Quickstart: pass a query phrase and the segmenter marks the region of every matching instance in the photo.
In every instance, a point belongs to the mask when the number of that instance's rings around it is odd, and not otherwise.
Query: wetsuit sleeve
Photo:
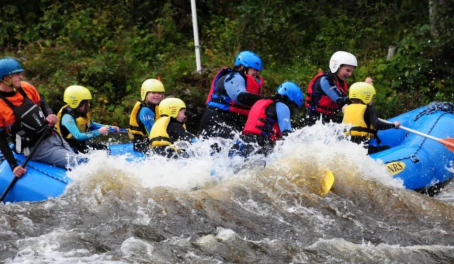
[[[51,114],[53,114],[53,111],[47,103],[42,99],[40,101],[40,106],[43,112],[46,117]]]
[[[147,133],[149,137],[152,128],[155,122],[155,114],[152,110],[147,107],[142,107],[142,108],[139,113],[139,119],[143,124],[147,132]]]
[[[225,78],[224,85],[226,91],[229,97],[234,100],[234,101],[246,106],[251,106],[257,101],[264,97],[256,94],[248,93],[246,89],[246,82],[239,72],[235,72]]]
[[[90,122],[89,130],[91,131],[100,129],[101,128],[106,126],[106,125],[94,122]]]
[[[188,141],[192,142],[196,137],[192,134],[188,132],[184,129],[183,124],[179,122],[173,122],[171,121],[168,126],[167,131],[172,141],[178,141],[176,140],[184,141]]]
[[[320,83],[321,88],[323,91],[332,101],[337,103],[341,105],[341,106],[348,102],[348,98],[347,97],[343,97],[342,93],[340,92],[335,84],[331,84],[328,79],[328,78],[324,76],[324,77],[321,78]]]
[[[278,102],[276,104],[276,110],[279,128],[282,133],[288,133],[292,132],[292,129],[290,119],[291,119],[290,110],[287,105],[283,104],[285,103]]]
[[[66,127],[67,129],[77,141],[83,141],[99,136],[100,134],[98,130],[94,130],[86,133],[80,132],[73,117],[69,114],[65,114],[62,118],[62,125]],[[92,124],[90,128],[95,124],[99,125],[99,124],[92,122]]]
[[[2,130],[1,132],[0,130],[0,148],[1,152],[10,165],[11,169],[13,169],[18,166],[18,165],[15,159],[12,151],[9,146],[7,139],[7,135],[6,131]]]
[[[379,120],[378,118],[378,114],[373,106],[367,106],[366,110],[364,114],[364,119],[367,125],[372,124],[373,127],[377,130],[384,130],[388,129],[395,128],[395,125],[393,123],[391,124],[386,123]]]

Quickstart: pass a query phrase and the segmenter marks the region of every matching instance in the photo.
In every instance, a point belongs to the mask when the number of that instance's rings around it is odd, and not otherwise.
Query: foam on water
[[[249,159],[266,161],[266,168],[249,166],[239,171],[245,160],[238,156],[229,159],[228,153],[235,140],[212,139],[198,142],[188,147],[189,158],[171,159],[155,156],[143,159],[135,159],[129,156],[110,156],[101,151],[90,154],[88,162],[67,173],[73,180],[62,197],[39,203],[7,204],[0,208],[0,236],[5,242],[0,255],[8,257],[6,263],[219,263],[237,262],[278,263],[415,263],[420,259],[430,263],[454,257],[452,248],[454,212],[452,199],[454,191],[451,184],[436,199],[403,189],[401,180],[393,178],[383,164],[370,158],[363,147],[345,140],[342,125],[316,125],[296,131],[278,143],[273,153],[267,157],[256,155]],[[325,170],[331,170],[335,178],[334,186],[327,196],[321,197],[310,187],[316,184]],[[215,142],[223,149],[214,155],[211,147]]]
[[[114,260],[109,254],[92,254],[89,250],[82,248],[73,248],[71,249],[65,248],[65,243],[71,241],[74,236],[79,236],[79,235],[67,230],[55,230],[50,233],[36,237],[27,238],[15,241],[19,250],[14,259],[9,258],[5,260],[5,264],[34,264],[47,263],[64,264],[89,263],[112,264],[122,264],[128,262]]]
[[[239,168],[244,163],[244,159],[238,156],[232,158],[228,158],[228,151],[235,141],[231,140],[216,141],[210,140],[205,141],[201,140],[187,149],[191,158],[169,159],[156,155],[134,161],[129,156],[110,156],[103,152],[95,152],[90,155],[88,162],[77,167],[67,174],[73,179],[72,185],[82,185],[89,189],[94,190],[101,184],[102,191],[121,186],[121,188],[139,186],[143,188],[168,187],[189,190],[236,178],[246,178],[257,173],[245,170],[235,174],[235,168]],[[304,128],[296,131],[284,140],[278,143],[274,152],[266,158],[258,155],[250,157],[250,160],[258,159],[267,161],[267,166],[279,168],[289,166],[284,163],[288,160],[295,159],[310,171],[330,170],[334,173],[336,180],[351,182],[360,180],[375,181],[390,187],[402,188],[402,181],[391,176],[384,165],[379,161],[375,161],[366,155],[366,150],[361,146],[350,142],[343,137],[343,127],[339,125],[332,125],[324,126],[319,123],[309,128]],[[222,151],[214,155],[210,147],[214,142],[224,147]]]

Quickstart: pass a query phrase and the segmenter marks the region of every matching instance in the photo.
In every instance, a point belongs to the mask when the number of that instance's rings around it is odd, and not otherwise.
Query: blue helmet
[[[283,83],[277,88],[277,93],[283,96],[287,96],[289,100],[290,100],[296,104],[300,107],[302,106],[304,100],[304,96],[303,93],[300,88],[296,83],[289,81],[287,81]]]
[[[246,67],[247,68],[252,68],[256,70],[261,71],[262,69],[262,62],[259,56],[253,52],[251,51],[243,51],[238,54],[238,55],[235,60],[235,62],[234,66],[238,66],[242,65]]]
[[[9,76],[13,74],[23,72],[24,70],[18,61],[12,58],[3,58],[1,59],[0,60],[0,78],[2,78],[5,76]]]

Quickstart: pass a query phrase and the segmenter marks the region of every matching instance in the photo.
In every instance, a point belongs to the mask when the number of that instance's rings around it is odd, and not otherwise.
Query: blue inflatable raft
[[[392,175],[403,180],[405,188],[417,191],[432,196],[437,194],[454,176],[454,153],[450,151],[447,147],[440,143],[422,136],[407,132],[401,129],[390,129],[388,130],[379,131],[378,135],[381,140],[381,145],[390,145],[390,149],[377,153],[371,155],[372,158],[383,161]],[[427,106],[414,110],[391,119],[389,121],[393,122],[398,121],[404,126],[440,139],[450,138],[454,138],[454,104],[433,102]],[[378,145],[375,140],[371,145]]]
[[[405,188],[422,192],[433,196],[454,177],[454,154],[443,145],[435,141],[398,129],[391,129],[378,132],[382,145],[390,145],[390,149],[371,155],[372,158],[383,161],[392,175],[403,180]],[[27,166],[27,173],[19,179],[6,196],[3,202],[39,201],[58,196],[62,194],[71,179],[66,176],[66,170],[37,162],[30,161]],[[450,103],[438,103],[434,102],[427,106],[414,110],[391,119],[388,121],[399,121],[402,125],[438,138],[454,138],[454,105]],[[7,161],[0,155],[0,195],[5,190],[14,177]],[[144,157],[143,153],[133,152],[132,143],[109,146],[112,155],[132,154],[132,159]],[[14,154],[20,165],[25,161],[25,156]],[[371,144],[377,145],[376,141]]]
[[[45,200],[49,198],[56,197],[63,193],[67,184],[72,180],[66,176],[66,170],[64,169],[34,161],[30,161],[27,165],[27,173],[20,178],[4,198],[3,202],[39,201]],[[0,153],[0,158],[1,162],[0,167],[0,195],[1,195],[13,179],[13,175],[10,166]],[[110,146],[110,155],[115,155],[132,154],[134,158],[144,157],[144,154],[133,151],[132,143],[128,143],[126,144],[114,145]],[[22,155],[14,154],[19,166],[27,159]]]

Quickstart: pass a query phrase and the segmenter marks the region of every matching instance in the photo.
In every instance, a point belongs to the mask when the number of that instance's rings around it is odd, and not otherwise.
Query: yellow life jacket
[[[84,116],[75,116],[74,113],[68,104],[67,104],[60,109],[57,115],[57,122],[56,127],[58,132],[63,138],[68,139],[73,139],[73,137],[71,133],[61,124],[63,115],[68,114],[72,116],[75,120],[77,126],[80,132],[85,133],[89,131],[90,124],[91,122],[89,113],[88,113]]]
[[[134,135],[138,135],[144,137],[148,137],[147,132],[144,125],[139,119],[139,114],[142,107],[146,107],[144,103],[141,101],[137,101],[131,113],[129,123],[130,126],[128,130],[128,134],[130,139],[134,139]],[[160,118],[159,111],[159,107],[157,104],[155,107],[155,121],[156,121]]]
[[[347,106],[346,105],[345,109],[343,121],[344,124],[351,124],[353,128],[346,132],[346,135],[356,136],[360,136],[369,139],[373,138],[376,132],[372,126],[369,128],[364,120],[364,114],[368,105],[360,104],[351,104]]]
[[[163,116],[156,121],[151,130],[149,140],[150,138],[150,143],[151,147],[170,146],[172,143],[170,138],[167,132],[167,128],[169,124],[171,118],[167,116]]]

